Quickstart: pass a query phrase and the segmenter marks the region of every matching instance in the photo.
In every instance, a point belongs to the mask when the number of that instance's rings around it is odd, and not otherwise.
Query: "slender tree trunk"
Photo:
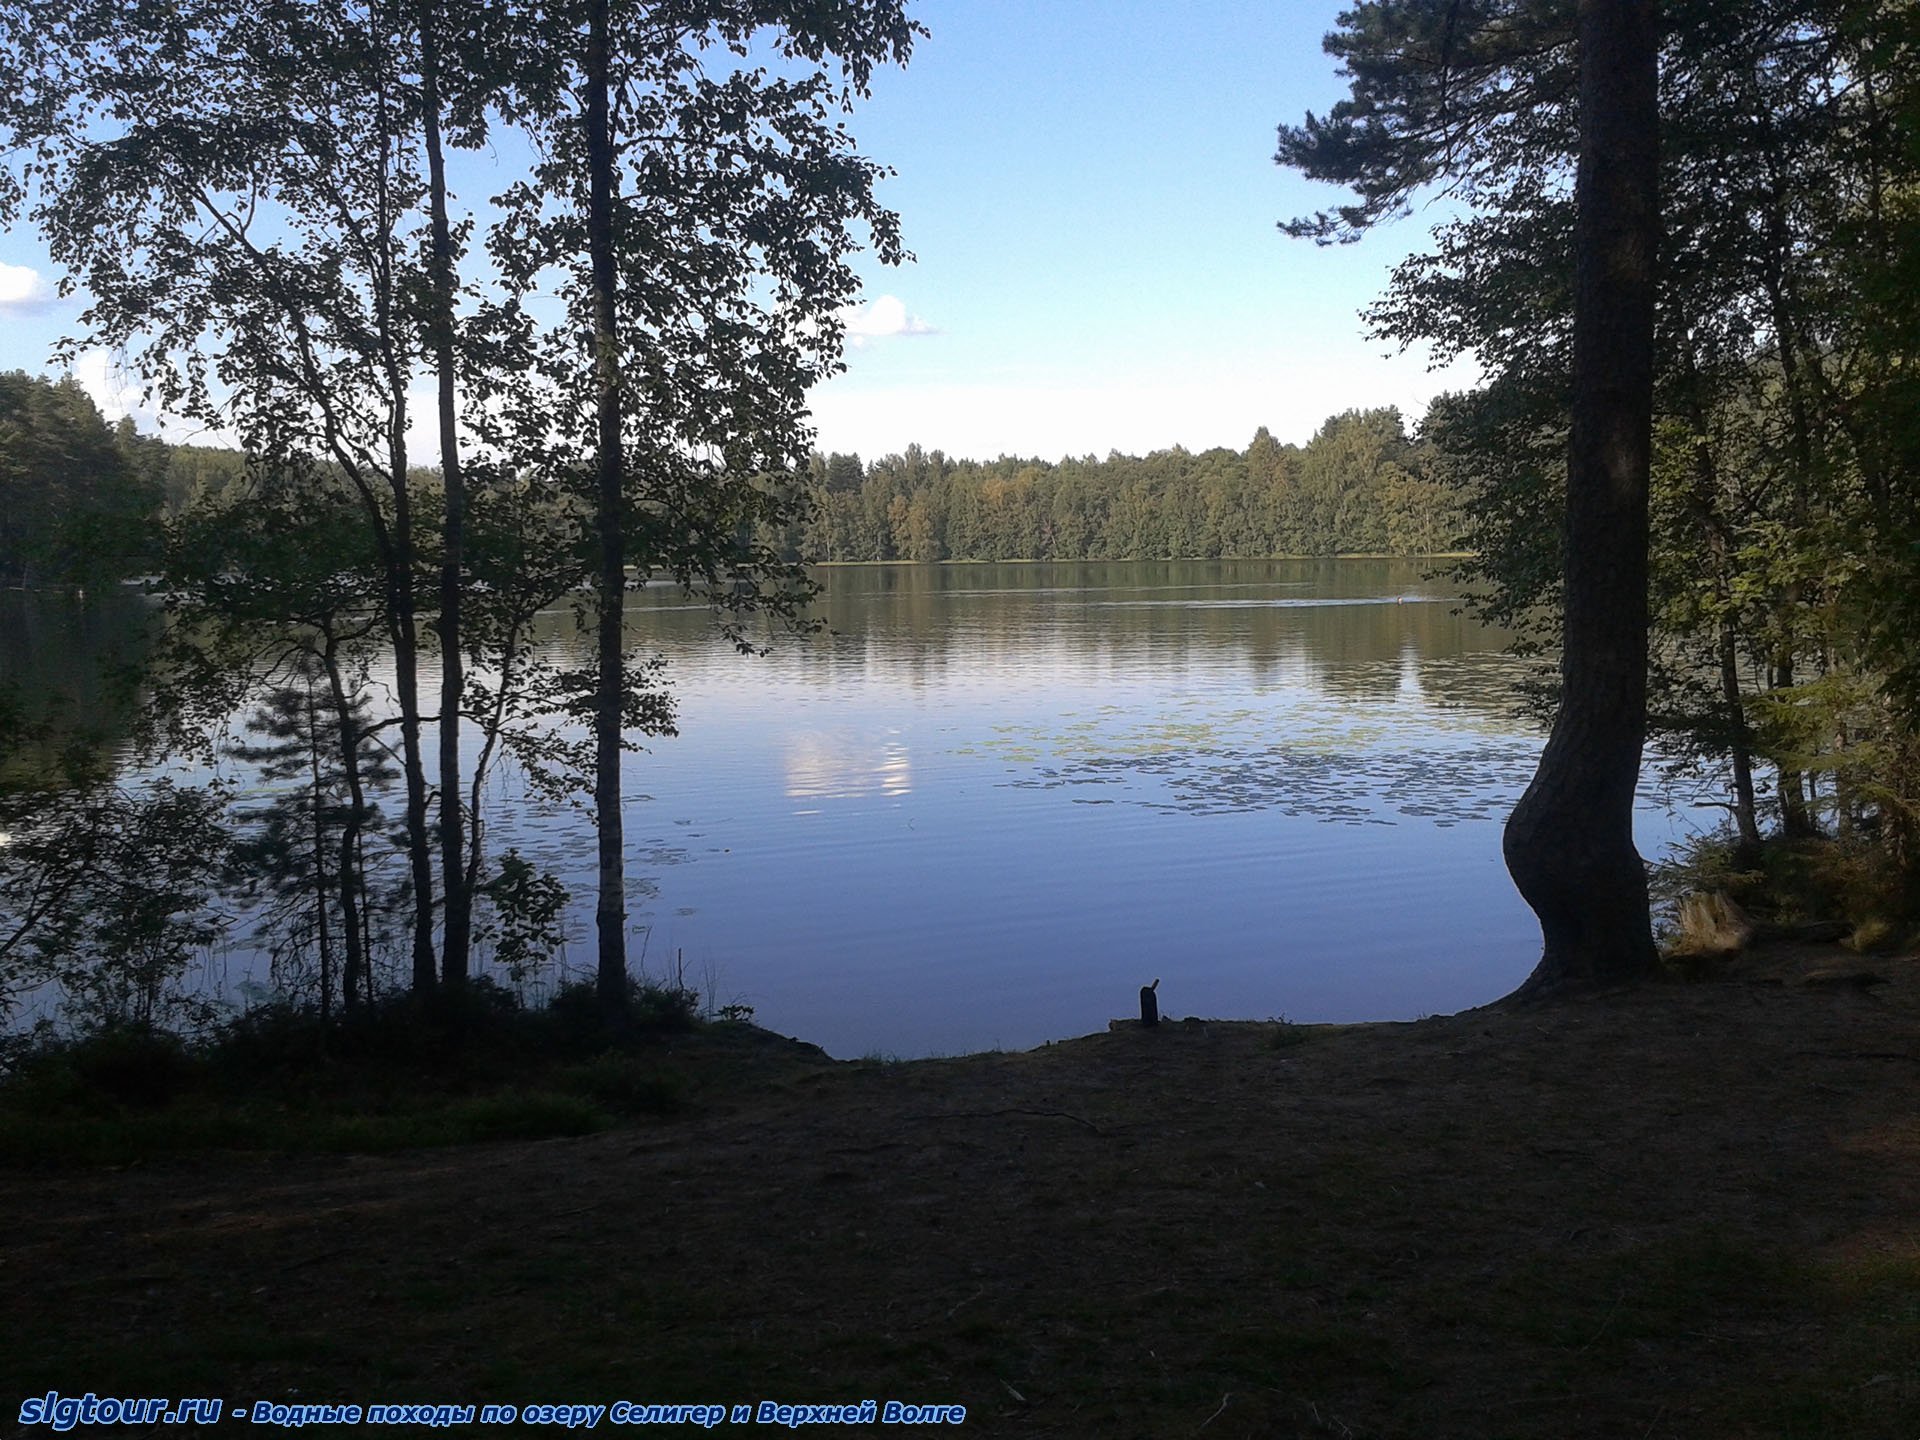
[[[1744,863],[1758,858],[1761,846],[1752,770],[1752,753],[1747,734],[1738,666],[1736,632],[1731,617],[1723,617],[1719,630],[1719,661],[1723,696],[1734,735],[1729,747],[1734,777],[1734,816],[1738,841],[1738,855]]]
[[[1762,274],[1788,408],[1788,437],[1792,466],[1789,476],[1789,517],[1796,533],[1805,531],[1810,522],[1809,496],[1819,459],[1809,394],[1811,358],[1803,354],[1797,292],[1791,277],[1793,249],[1788,213],[1788,189],[1779,158],[1779,143],[1769,114],[1763,110],[1755,117],[1770,160],[1771,184],[1764,220],[1769,243]],[[1794,683],[1796,634],[1803,591],[1798,580],[1788,583],[1777,605],[1782,635],[1770,676],[1772,688],[1788,688]],[[1782,766],[1778,778],[1783,831],[1788,838],[1805,838],[1819,833],[1811,815],[1804,776],[1799,769]]]
[[[596,516],[600,547],[595,715],[596,771],[594,795],[598,833],[597,990],[603,1011],[611,1020],[625,1015],[627,986],[620,760],[624,641],[623,622],[625,576],[620,376],[616,305],[616,275],[612,227],[614,153],[610,124],[610,28],[608,0],[590,0],[586,76],[586,134],[589,183],[587,234],[591,265],[596,366],[598,452]]]
[[[328,635],[323,660],[337,723],[342,772],[348,791],[348,810],[340,835],[338,868],[344,952],[341,980],[343,1007],[350,1013],[355,1007],[367,965],[362,907],[365,879],[359,843],[368,812],[359,759],[359,718],[350,700],[340,671],[334,638]]]
[[[324,1048],[326,1029],[331,1020],[334,973],[332,941],[327,906],[328,877],[325,838],[325,787],[321,756],[322,738],[311,670],[306,671],[306,711],[312,832],[312,861],[315,881],[314,914],[318,955],[321,1043]]]
[[[400,710],[403,776],[406,794],[405,820],[414,911],[411,944],[412,987],[422,994],[435,988],[433,865],[427,818],[427,790],[421,748],[422,721],[418,692],[418,640],[414,537],[407,449],[409,364],[396,337],[400,299],[391,266],[395,203],[388,182],[387,155],[377,173],[376,232],[383,241],[373,275],[378,341],[389,392],[387,421],[388,483],[394,507],[389,542],[381,548],[385,571],[385,610],[395,661],[397,703]],[[399,132],[391,117],[383,79],[379,94],[383,145]],[[373,43],[384,43],[376,32]]]
[[[432,230],[431,277],[434,292],[430,336],[438,384],[438,421],[444,491],[443,546],[437,626],[441,655],[441,686],[439,736],[439,831],[443,901],[442,979],[449,983],[464,983],[470,970],[471,898],[463,849],[460,725],[464,686],[461,626],[462,574],[466,498],[457,431],[457,379],[454,350],[454,261],[447,207],[447,188],[440,121],[437,17],[433,3],[422,3],[419,16],[422,63],[422,102]]]
[[[1653,0],[1580,0],[1581,148],[1576,190],[1576,253],[1572,423],[1569,457],[1562,701],[1536,775],[1508,821],[1503,846],[1511,875],[1543,926],[1544,954],[1521,994],[1627,980],[1649,973],[1656,963],[1644,866],[1632,842],[1632,812],[1646,725],[1648,501],[1651,441],[1655,264],[1659,235],[1656,5]]]
[[[1783,764],[1778,767],[1778,794],[1783,834],[1790,839],[1811,838],[1819,833],[1813,818],[1807,791],[1807,778],[1800,768]],[[1795,685],[1796,663],[1790,640],[1781,645],[1769,670],[1769,689],[1784,690]],[[1789,600],[1785,605],[1789,618],[1785,623],[1791,624],[1791,608],[1798,600]]]
[[[421,745],[422,720],[418,694],[418,648],[411,501],[406,473],[405,408],[397,399],[389,443],[395,509],[392,550],[386,577],[386,601],[395,661],[397,696],[401,720],[402,764],[406,794],[405,824],[413,889],[412,984],[417,993],[431,992],[437,981],[434,948],[434,897],[432,851],[429,838],[427,791]],[[404,376],[392,376],[395,387],[404,384]]]
[[[1718,664],[1729,735],[1728,748],[1734,779],[1733,814],[1738,838],[1737,857],[1743,865],[1756,863],[1761,846],[1752,773],[1752,748],[1740,686],[1737,631],[1730,582],[1732,560],[1726,523],[1720,511],[1719,471],[1709,437],[1707,416],[1700,396],[1700,380],[1690,346],[1684,350],[1691,418],[1695,428],[1693,507],[1711,566],[1715,602],[1718,612]]]

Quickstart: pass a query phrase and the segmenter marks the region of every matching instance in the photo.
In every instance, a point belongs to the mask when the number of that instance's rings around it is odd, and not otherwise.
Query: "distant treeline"
[[[778,538],[785,558],[813,561],[1210,558],[1354,553],[1412,555],[1460,549],[1464,527],[1459,493],[1440,479],[1432,446],[1410,439],[1398,409],[1350,411],[1328,420],[1305,447],[1278,443],[1263,426],[1244,451],[1169,449],[1138,457],[1117,454],[1052,462],[1005,457],[989,462],[956,459],[917,447],[864,464],[856,454],[814,455],[807,476],[816,503],[811,518]],[[13,584],[65,581],[100,572],[139,573],[157,541],[157,520],[223,495],[246,477],[247,460],[239,451],[169,444],[136,434],[131,420],[110,426],[76,381],[36,379],[17,372],[0,375],[0,577]],[[423,490],[434,488],[433,472],[421,471]]]
[[[810,478],[817,502],[813,518],[783,538],[788,556],[824,561],[1209,558],[1354,553],[1412,555],[1459,549],[1464,526],[1458,495],[1439,478],[1431,448],[1410,440],[1397,408],[1351,411],[1328,420],[1305,447],[1279,444],[1263,426],[1243,453],[1220,447],[1196,454],[1177,448],[1138,457],[1120,455],[1047,462],[1006,457],[990,462],[958,460],[915,446],[864,465],[857,455],[813,456]]]

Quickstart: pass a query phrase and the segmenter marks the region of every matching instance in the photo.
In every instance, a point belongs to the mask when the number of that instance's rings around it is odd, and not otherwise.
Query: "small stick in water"
[[[1158,1025],[1159,1017],[1156,992],[1160,981],[1157,977],[1151,985],[1143,986],[1140,991],[1141,1024],[1146,1027],[1152,1027]]]

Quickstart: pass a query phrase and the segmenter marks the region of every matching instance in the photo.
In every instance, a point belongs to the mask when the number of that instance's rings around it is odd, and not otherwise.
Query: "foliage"
[[[231,837],[225,821],[226,788],[218,783],[193,789],[162,778],[137,791],[101,779],[85,785],[45,789],[9,807],[9,843],[0,847],[0,994],[9,1008],[28,992],[49,984],[65,995],[69,1014],[84,1027],[152,1027],[190,1012],[193,1004],[174,987],[197,953],[220,934],[224,921],[219,902]]]
[[[1305,447],[1282,446],[1262,427],[1244,453],[1219,448],[1195,454],[1176,448],[1140,457],[1070,458],[1054,463],[1005,457],[993,462],[958,460],[916,446],[863,467],[855,455],[813,456],[808,472],[816,503],[812,515],[780,537],[790,553],[820,560],[940,560],[1202,558],[1352,553],[1433,554],[1456,548],[1461,528],[1457,499],[1437,467],[1437,452],[1409,439],[1398,410],[1383,408],[1331,416]]]
[[[76,1034],[47,1024],[12,1043],[0,1079],[0,1155],[10,1163],[108,1162],[141,1155],[228,1148],[376,1152],[410,1147],[581,1134],[683,1110],[690,1100],[692,1066],[726,1073],[740,1047],[693,1022],[676,1029],[676,1055],[666,1054],[657,1029],[610,1037],[600,1027],[589,994],[576,1026],[552,1010],[528,1009],[483,980],[429,997],[392,995],[342,1021],[326,1021],[312,1005],[278,1003],[255,1008],[187,1038],[151,1026],[118,1022]]]
[[[563,883],[553,873],[539,869],[515,848],[510,848],[496,861],[495,872],[478,890],[492,910],[475,928],[475,942],[492,942],[492,960],[504,970],[515,987],[524,987],[550,963],[554,954],[566,941],[565,911],[571,897]]]
[[[87,393],[70,375],[55,383],[11,371],[0,375],[0,581],[17,586],[119,578],[136,570],[148,549],[150,537],[146,523],[161,499],[156,442],[139,441],[129,421],[110,429]]]
[[[1651,574],[1650,716],[1673,750],[1726,761],[1730,807],[1751,850],[1769,788],[1775,822],[1792,835],[1872,836],[1880,862],[1911,874],[1916,852],[1912,757],[1920,714],[1913,659],[1920,469],[1912,390],[1920,345],[1912,280],[1920,243],[1920,65],[1903,8],[1866,0],[1726,6],[1689,2],[1661,6],[1662,196],[1666,219],[1658,294]],[[1487,378],[1477,390],[1436,400],[1422,432],[1465,511],[1472,554],[1453,568],[1489,619],[1523,630],[1522,648],[1545,651],[1558,645],[1571,264],[1571,178],[1576,119],[1570,0],[1496,0],[1470,4],[1357,4],[1327,43],[1351,73],[1352,93],[1326,116],[1281,128],[1280,160],[1355,189],[1355,202],[1287,227],[1322,240],[1350,239],[1434,189],[1454,202],[1429,251],[1405,261],[1368,317],[1377,335],[1476,355]]]
[[[1903,868],[1889,865],[1884,850],[1872,834],[1794,839],[1770,835],[1756,853],[1746,854],[1728,829],[1701,835],[1653,871],[1652,891],[1668,908],[1676,908],[1688,894],[1724,893],[1760,921],[1784,924],[1841,921],[1852,927],[1854,944],[1880,938],[1911,942],[1920,923],[1920,898],[1912,894]]]
[[[364,676],[355,674],[347,686],[336,662],[332,674],[324,673],[325,661],[303,651],[295,658],[294,682],[274,687],[249,719],[250,740],[229,745],[228,754],[255,767],[258,780],[279,791],[264,803],[244,808],[236,817],[244,832],[233,851],[234,889],[250,899],[264,895],[268,902],[255,933],[271,954],[275,985],[284,992],[315,995],[324,1015],[340,1000],[351,1006],[373,996],[375,939],[387,929],[400,889],[373,885],[364,838],[381,824],[381,811],[373,795],[397,778],[386,753],[367,743],[374,730]],[[327,681],[343,680],[336,696]]]

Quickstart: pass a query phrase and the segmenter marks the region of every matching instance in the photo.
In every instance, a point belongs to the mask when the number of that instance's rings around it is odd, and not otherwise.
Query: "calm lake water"
[[[631,863],[641,882],[632,917],[654,974],[679,952],[695,986],[754,1005],[759,1022],[848,1056],[1015,1049],[1104,1027],[1107,1018],[1137,1013],[1137,987],[1158,977],[1165,1013],[1310,1021],[1409,1018],[1485,1003],[1517,985],[1538,958],[1538,929],[1500,861],[1500,824],[1530,777],[1543,737],[1509,717],[1517,663],[1499,652],[1506,638],[1454,613],[1451,591],[1421,579],[1421,562],[1323,561],[867,567],[828,570],[822,612],[833,632],[743,659],[712,640],[706,616],[664,591],[642,596],[635,626],[668,656],[683,732],[629,761]],[[576,814],[540,814],[508,790],[496,839],[538,853],[589,894],[592,845]],[[1642,806],[1642,853],[1661,852],[1687,823],[1648,796]],[[591,964],[590,899],[582,908],[577,962]]]
[[[1499,653],[1505,637],[1454,613],[1452,592],[1421,577],[1422,562],[1298,561],[843,568],[824,572],[826,635],[781,639],[772,655],[742,658],[714,636],[707,613],[663,589],[635,597],[634,634],[666,655],[682,732],[629,759],[626,774],[634,956],[656,977],[681,957],[688,984],[843,1057],[1016,1049],[1087,1032],[1137,1010],[1137,987],[1158,977],[1164,1014],[1307,1020],[1405,1019],[1485,1003],[1519,984],[1538,957],[1539,931],[1500,861],[1501,822],[1531,775],[1542,736],[1509,716],[1519,663]],[[583,814],[537,805],[511,775],[495,785],[494,851],[512,843],[560,872],[577,894],[571,966],[592,967],[593,841]],[[1641,803],[1640,849],[1655,856],[1698,823],[1647,794]],[[568,611],[553,615],[543,643],[586,658]],[[227,984],[249,967],[239,953],[225,958]]]

